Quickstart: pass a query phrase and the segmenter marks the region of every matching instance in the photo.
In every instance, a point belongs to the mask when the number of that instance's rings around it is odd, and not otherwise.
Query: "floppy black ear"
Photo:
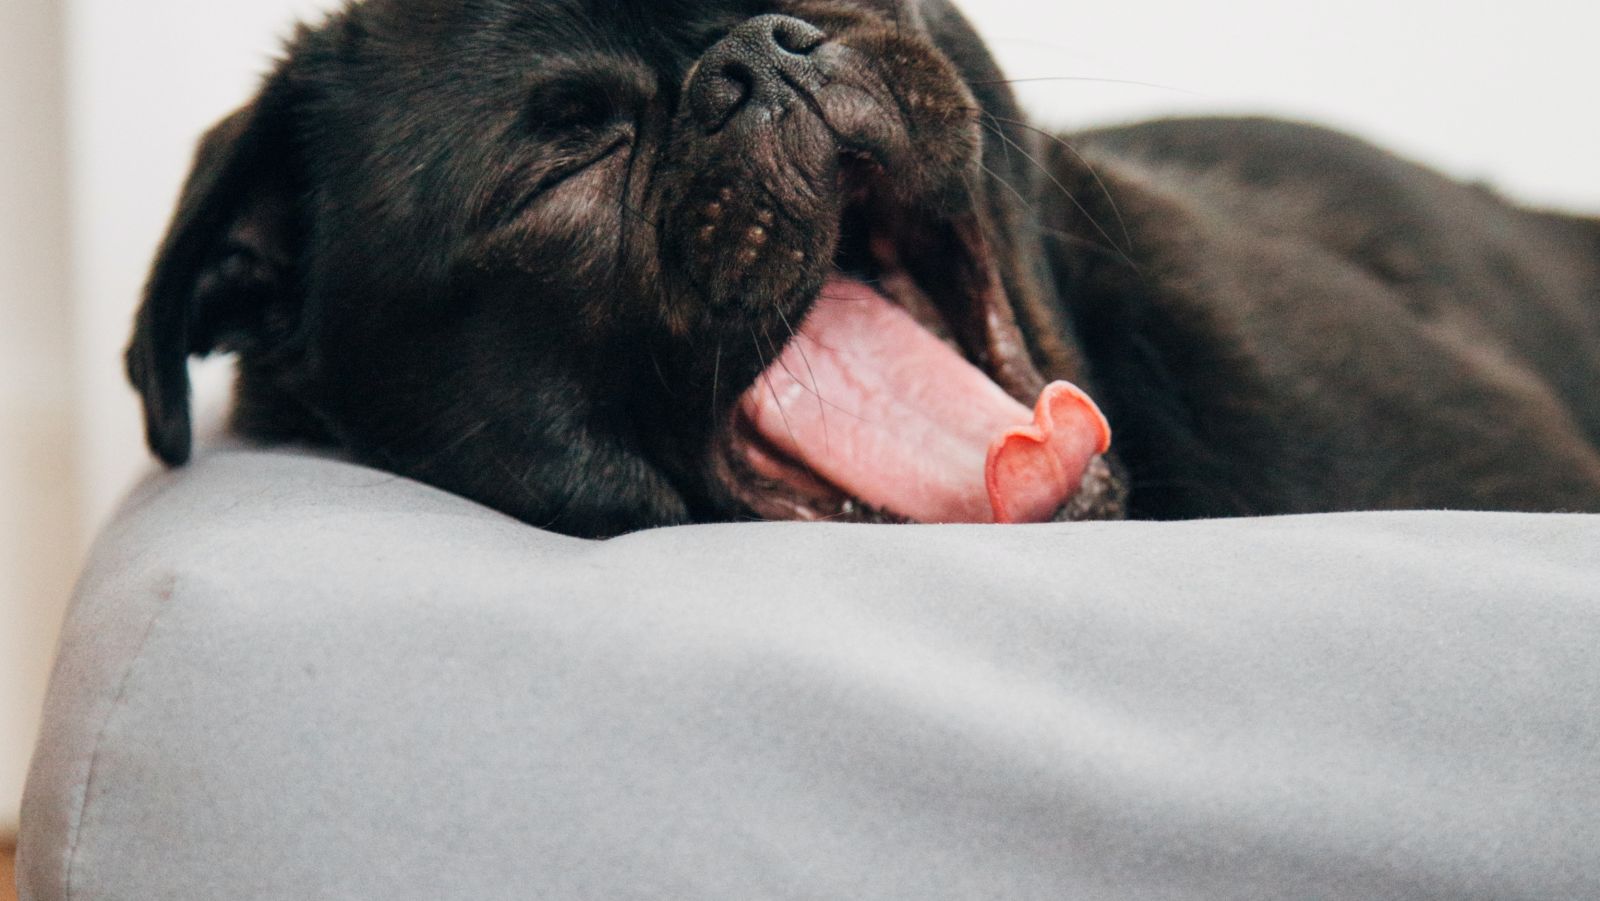
[[[189,459],[192,436],[187,358],[220,349],[240,350],[260,326],[267,308],[298,288],[294,274],[297,255],[298,194],[286,83],[281,73],[269,81],[255,101],[219,122],[202,139],[174,216],[153,265],[126,355],[127,374],[143,399],[147,439],[153,452],[168,465],[181,465]]]

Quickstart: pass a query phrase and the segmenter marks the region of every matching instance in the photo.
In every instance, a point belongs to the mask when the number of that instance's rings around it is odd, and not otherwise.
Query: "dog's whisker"
[[[770,334],[763,331],[762,338],[765,342],[769,351],[771,351],[774,364],[783,369],[786,374],[798,385],[807,390],[804,384],[787,365],[780,350],[771,339]]]
[[[514,486],[521,491],[523,495],[537,505],[546,500],[531,485],[532,479],[539,462],[537,458],[530,460],[530,465],[521,475],[506,461],[492,444],[485,445],[486,455],[489,461],[504,473]],[[552,516],[544,522],[535,524],[537,528],[548,530],[554,528],[566,511],[570,500],[559,505]]]
[[[825,434],[825,443],[828,439],[826,431],[826,407],[830,407],[867,422],[865,418],[825,400],[815,388],[815,378],[813,373],[813,386],[807,386],[787,365],[783,360],[781,355],[769,336],[764,333],[763,338],[774,355],[775,365],[781,368],[800,389],[815,396],[823,409],[822,422]],[[799,349],[799,341],[795,340],[795,346]],[[831,448],[831,441],[824,445]],[[804,359],[803,348],[800,350]]]
[[[772,382],[769,372],[769,364],[761,351],[760,344],[752,328],[750,335],[759,360],[762,364],[762,370],[761,377],[765,383],[783,422],[792,442],[798,445],[798,440],[793,430],[775,387]]]
[[[1138,266],[1116,243],[1106,231],[1075,197],[1057,182],[1065,196],[1082,212],[1085,217],[1106,240],[1105,245],[1078,237],[1077,242],[1117,258],[1121,262],[1138,272]],[[1027,201],[1019,191],[1008,181],[980,161],[979,165],[986,172],[999,181],[1020,201],[1037,215],[1037,207]],[[995,126],[984,123],[979,123],[989,130],[998,134]],[[1001,138],[1009,143],[1013,143],[1002,134]],[[1035,166],[1040,165],[1029,157]]]
[[[677,395],[668,381],[662,369],[657,355],[653,349],[650,349],[649,354],[655,372],[662,386],[669,396],[675,399]]]
[[[1126,221],[1114,196],[1095,166],[1074,146],[1061,136],[1023,121],[990,115],[991,119],[1009,124],[1026,130],[1053,142],[1073,155],[1087,170],[1106,199],[1122,233],[1127,254],[1131,255],[1134,251],[1132,237]]]
[[[825,449],[831,454],[831,436],[829,432],[826,413],[827,406],[820,393],[820,386],[803,345],[793,327],[780,307],[778,311],[781,320],[789,333],[791,342],[801,357],[812,383],[812,392],[817,398],[819,405],[819,413],[825,441]]]
[[[716,428],[716,420],[719,408],[720,371],[723,348],[722,342],[719,337],[716,348],[714,360],[714,367],[712,376],[711,395],[711,406],[710,415],[712,428]]]
[[[1036,83],[1061,82],[1131,86],[1170,91],[1198,97],[1208,96],[1201,92],[1167,84],[1130,79],[1097,77],[1093,76],[1045,76],[976,81],[970,83],[974,86],[991,86]]]
[[[1029,202],[1023,194],[1005,178],[990,168],[980,159],[978,164],[982,171],[1008,189],[1013,196],[1027,209],[1034,213],[1037,218],[1038,209],[1033,203]]]
[[[1012,146],[1055,186],[1061,193],[1088,221],[1130,268],[1139,271],[1138,265],[1129,255],[1129,251],[1118,246],[1116,241],[1080,200],[1061,182],[1059,178],[1007,135],[999,124],[1002,120],[984,111],[978,111],[982,115],[996,122],[989,126],[989,130],[1006,143]],[[1125,222],[1123,231],[1126,235]],[[1121,221],[1120,211],[1117,215]],[[1097,173],[1094,177],[1099,180]]]
[[[657,223],[625,200],[619,201],[619,208],[624,212],[630,214],[653,231],[658,230]]]
[[[1086,237],[1059,229],[1039,225],[1038,231],[1044,237],[1087,250],[1102,254],[1115,260],[1119,264],[1126,265],[1123,255],[1117,250]]]
[[[872,421],[857,413],[824,398],[820,394],[813,386],[808,386],[782,361],[781,356],[777,356],[775,363],[768,365],[776,365],[783,369],[800,389],[816,397],[820,404],[863,422]],[[795,337],[794,343],[804,359],[804,353],[800,343],[807,339],[804,335]],[[768,345],[772,348],[776,357],[778,351],[772,344],[771,339],[767,338]],[[824,345],[820,345],[825,350],[831,349]],[[824,428],[826,428],[825,417],[824,413]]]
[[[472,440],[486,431],[495,421],[491,418],[485,418],[466,429],[454,439],[444,445],[431,455],[421,465],[430,466],[440,458],[455,452]]]

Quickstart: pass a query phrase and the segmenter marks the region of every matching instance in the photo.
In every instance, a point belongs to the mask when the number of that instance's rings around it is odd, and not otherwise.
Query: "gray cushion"
[[[305,455],[226,450],[144,484],[100,541],[69,617],[25,806],[20,879],[24,901],[281,899],[1044,898],[1055,899],[1600,898],[1600,518],[1396,513],[1174,524],[1095,524],[1024,527],[880,527],[759,524],[667,529],[596,544],[543,533],[438,491],[367,469]]]

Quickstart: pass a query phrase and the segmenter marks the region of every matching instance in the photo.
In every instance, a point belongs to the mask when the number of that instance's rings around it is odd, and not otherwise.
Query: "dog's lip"
[[[745,414],[735,410],[724,432],[722,451],[715,455],[717,473],[743,507],[759,518],[766,520],[833,521],[888,524],[912,522],[909,518],[865,503],[834,486],[801,462],[791,458],[764,438]]]

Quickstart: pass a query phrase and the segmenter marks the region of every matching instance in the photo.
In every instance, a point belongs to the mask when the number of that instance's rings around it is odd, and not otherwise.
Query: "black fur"
[[[1052,258],[1108,416],[1116,423],[1119,453],[1132,475],[1131,514],[1147,518],[1405,508],[1600,511],[1600,227],[1595,221],[1518,209],[1486,190],[1457,183],[1335,132],[1268,120],[1203,120],[1160,123],[1075,136],[1073,144],[1095,167],[1128,224],[1135,268],[1119,255],[1081,249],[1099,234],[1071,204],[1050,200],[1070,237]],[[1097,192],[1070,151],[1057,147],[1053,166],[1098,221],[1115,222],[1106,192]]]
[[[362,461],[440,485],[538,525],[586,536],[753,514],[717,468],[714,449],[731,407],[803,317],[831,265],[852,166],[879,169],[897,204],[930,221],[974,221],[984,235],[1040,371],[1084,383],[1110,416],[1130,515],[1157,518],[1403,507],[1600,510],[1600,224],[1525,210],[1332,132],[1268,120],[1176,121],[1048,139],[1029,129],[983,46],[945,0],[588,0],[367,0],[298,35],[257,99],[207,136],[148,285],[127,362],[145,402],[151,447],[170,465],[189,457],[187,356],[229,350],[240,356],[235,429],[261,440],[329,443]],[[763,41],[797,45],[803,56],[768,71]]]

